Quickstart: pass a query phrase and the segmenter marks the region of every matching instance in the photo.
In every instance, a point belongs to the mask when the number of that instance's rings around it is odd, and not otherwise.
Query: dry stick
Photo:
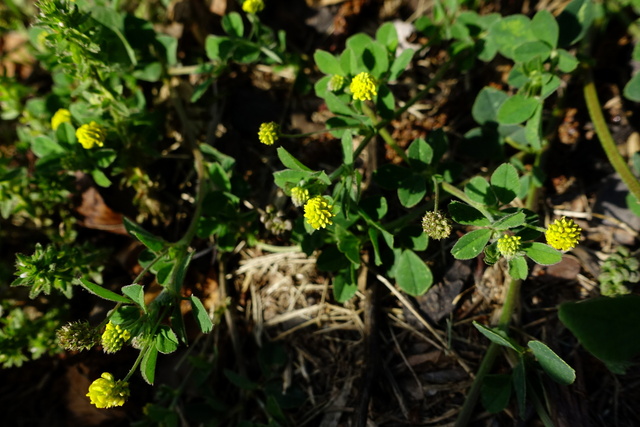
[[[365,370],[361,386],[361,391],[359,403],[354,416],[354,425],[357,427],[366,427],[367,425],[369,403],[371,398],[371,391],[374,379],[379,367],[379,343],[378,324],[379,320],[377,311],[379,295],[379,286],[368,281],[369,285],[366,291],[365,302],[365,324],[364,339],[365,343],[364,366]]]

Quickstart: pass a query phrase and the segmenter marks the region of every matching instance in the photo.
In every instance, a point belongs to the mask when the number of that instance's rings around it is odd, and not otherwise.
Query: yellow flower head
[[[101,378],[95,380],[89,387],[89,391],[86,396],[90,397],[91,403],[95,405],[98,408],[109,408],[117,406],[122,406],[130,395],[128,383],[122,380],[116,381],[111,373],[106,372],[101,375]]]
[[[451,233],[452,229],[451,221],[440,211],[428,211],[422,219],[422,223],[423,231],[431,238],[438,240],[448,237]]]
[[[507,259],[512,259],[516,255],[520,248],[521,244],[521,237],[512,235],[504,234],[499,240],[498,238],[497,246],[499,253]]]
[[[300,187],[295,187],[291,189],[291,196],[292,202],[294,206],[299,207],[303,205],[308,201],[310,196],[308,190],[304,188]]]
[[[267,123],[262,123],[259,129],[258,136],[260,142],[266,145],[272,145],[278,140],[279,136],[279,125],[274,122],[269,122]]]
[[[114,353],[122,349],[123,345],[131,338],[131,333],[120,325],[116,325],[111,322],[109,322],[106,326],[105,330],[101,338],[101,342],[105,353]]]
[[[67,109],[58,109],[51,119],[51,126],[53,130],[57,130],[58,127],[63,123],[67,122],[71,122],[71,114],[69,110]]]
[[[247,13],[255,14],[262,11],[264,8],[264,2],[261,0],[245,0],[242,6],[243,11]]]
[[[340,90],[344,87],[345,79],[343,76],[336,74],[332,75],[328,83],[328,89],[332,92],[336,92]]]
[[[552,224],[551,223],[545,232],[545,236],[548,244],[558,250],[566,251],[575,247],[579,242],[582,230],[573,220],[562,217],[563,218],[555,220]]]
[[[90,122],[92,123],[82,125],[81,127],[76,130],[76,136],[80,144],[86,149],[91,149],[95,145],[102,147],[106,138],[107,134],[106,128],[98,124],[94,121]]]
[[[368,100],[372,100],[373,96],[377,95],[377,91],[376,84],[374,79],[369,73],[365,72],[361,72],[353,78],[350,84],[350,88],[352,95],[354,99],[364,101]]]
[[[307,201],[304,207],[304,216],[306,219],[308,224],[315,229],[325,228],[328,225],[333,224],[331,218],[335,216],[333,212],[333,205],[330,205],[328,201],[322,196],[315,196]]]

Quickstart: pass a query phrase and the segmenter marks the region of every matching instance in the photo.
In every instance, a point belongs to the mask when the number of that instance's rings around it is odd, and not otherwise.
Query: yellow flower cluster
[[[451,233],[452,229],[451,221],[440,211],[429,211],[422,217],[422,227],[424,232],[431,238],[438,240],[448,237]]]
[[[310,195],[308,190],[304,188],[300,187],[295,187],[291,189],[291,195],[292,203],[297,207],[303,206],[309,199]]]
[[[243,4],[242,5],[243,12],[255,14],[262,11],[264,8],[264,2],[261,0],[245,0]]]
[[[109,322],[106,326],[105,330],[101,338],[101,342],[105,353],[114,353],[122,349],[123,345],[131,338],[131,333],[120,325],[116,325],[111,322]]]
[[[316,229],[324,228],[328,225],[333,224],[331,218],[335,216],[333,212],[333,205],[330,205],[324,197],[320,196],[315,196],[307,201],[304,207],[304,216],[307,222],[312,228]]]
[[[57,130],[58,127],[63,123],[67,122],[71,122],[71,114],[69,110],[67,109],[58,109],[51,119],[51,126],[53,130]]]
[[[76,136],[80,144],[86,149],[90,149],[95,146],[102,147],[106,138],[107,134],[106,128],[93,121],[88,124],[85,124],[76,130]]]
[[[516,255],[519,250],[521,246],[521,237],[512,235],[504,234],[499,240],[498,238],[497,246],[499,253],[508,259],[512,258]]]
[[[579,242],[582,230],[573,220],[562,217],[561,219],[557,219],[551,224],[549,226],[545,232],[545,236],[548,244],[558,250],[566,251],[575,247]]]
[[[267,123],[262,123],[259,129],[258,136],[260,142],[266,145],[272,145],[278,140],[279,136],[279,125],[274,122],[269,122]]]
[[[130,395],[128,383],[122,380],[116,381],[111,373],[106,372],[101,375],[102,376],[90,385],[87,395],[92,403],[98,408],[109,408],[117,406],[122,406]]]
[[[352,93],[353,99],[358,100],[364,101],[368,100],[372,100],[373,96],[377,95],[377,89],[375,81],[373,77],[369,73],[365,72],[361,72],[353,78],[350,84],[350,89]]]

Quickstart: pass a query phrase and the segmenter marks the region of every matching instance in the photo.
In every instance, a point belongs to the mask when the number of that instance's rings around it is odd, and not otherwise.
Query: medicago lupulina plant
[[[459,1],[435,2],[433,16],[414,21],[425,45],[401,43],[394,23],[383,23],[372,36],[360,32],[348,38],[342,50],[316,50],[311,60],[288,49],[286,33],[269,28],[259,17],[270,2],[246,0],[220,19],[223,35],[208,35],[194,66],[179,63],[177,39],[155,31],[147,20],[122,12],[109,2],[41,0],[36,25],[28,32],[38,59],[53,77],[51,95],[30,98],[20,113],[20,101],[27,89],[14,84],[4,97],[8,115],[23,114],[18,134],[21,144],[35,156],[33,169],[0,164],[0,206],[3,217],[30,218],[34,223],[47,212],[55,212],[64,226],[56,228],[50,220],[37,224],[55,244],[18,257],[15,285],[28,286],[32,297],[57,291],[70,298],[78,286],[113,304],[96,326],[82,320],[67,324],[57,332],[62,347],[76,352],[100,345],[108,355],[131,345],[139,354],[126,374],[103,372],[91,383],[86,395],[97,408],[121,407],[130,397],[129,382],[137,370],[150,385],[155,382],[158,357],[189,343],[181,306],[188,306],[201,333],[211,332],[224,306],[208,311],[197,296],[184,291],[196,249],[206,245],[200,254],[215,253],[218,264],[242,242],[256,244],[258,215],[271,234],[288,237],[308,255],[317,254],[317,268],[331,275],[334,300],[347,303],[359,291],[387,285],[391,292],[404,298],[392,284],[411,297],[420,297],[431,289],[445,255],[464,261],[481,257],[485,263],[507,271],[503,309],[496,327],[473,324],[491,342],[457,423],[464,426],[479,395],[490,412],[503,411],[514,394],[521,417],[529,396],[543,421],[546,417],[539,371],[561,384],[573,383],[575,372],[543,342],[533,339],[521,344],[523,337],[509,331],[523,280],[528,279],[531,264],[553,265],[580,242],[582,229],[569,217],[559,217],[544,226],[539,216],[539,190],[545,181],[544,157],[557,118],[546,112],[564,83],[578,74],[580,63],[577,54],[598,13],[590,0],[573,0],[558,17],[543,9],[530,15],[503,16],[463,10]],[[276,154],[284,168],[273,174],[275,186],[288,197],[298,214],[292,226],[271,210],[248,209],[246,181],[235,173],[236,160],[202,141],[187,119],[187,108],[216,91],[219,79],[257,64],[293,69],[296,88],[304,86],[305,70],[314,66],[321,73],[313,88],[330,113],[324,132],[340,142],[332,168],[305,164],[300,154],[304,148],[287,143],[301,136],[287,132],[288,123],[264,122],[254,138]],[[69,200],[79,175],[106,189],[123,188],[132,193],[140,221],[124,220],[125,230],[145,247],[139,257],[140,273],[120,289],[103,287],[98,268],[68,246],[77,235]],[[404,145],[394,138],[389,126],[418,103],[429,100],[447,75],[466,73],[499,57],[511,66],[505,84],[486,86],[477,93],[470,112],[476,126],[460,136],[446,128],[432,129]],[[181,199],[189,202],[175,215],[190,218],[173,239],[162,237],[136,223],[148,219],[157,226],[165,217],[155,177],[149,175],[148,166],[161,159],[179,165]],[[411,69],[438,47],[446,58],[427,79]],[[456,161],[452,153],[460,148],[490,163],[481,173]],[[514,368],[508,374],[488,375],[499,350],[504,348]],[[200,76],[186,99],[180,96],[178,76]],[[254,390],[258,386],[234,373],[224,373],[231,382]],[[175,120],[182,129],[169,138],[160,131],[164,123]],[[149,105],[148,93],[164,93],[166,104]],[[597,113],[590,83],[584,93],[593,115]],[[160,293],[152,296],[146,286],[151,278],[160,285]],[[377,165],[382,144],[390,161]],[[572,307],[560,312],[570,328]],[[281,417],[268,395],[270,417]],[[456,352],[440,335],[435,335],[445,349]],[[38,187],[38,198],[23,188]],[[605,134],[597,119],[593,121],[599,134]],[[625,93],[634,97],[634,80]],[[274,375],[261,367],[264,377]]]

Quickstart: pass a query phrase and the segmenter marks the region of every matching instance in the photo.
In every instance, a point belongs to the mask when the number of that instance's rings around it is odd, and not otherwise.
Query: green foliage
[[[630,365],[634,356],[640,353],[640,339],[637,325],[640,320],[640,297],[636,295],[628,295],[612,298],[595,298],[579,302],[570,302],[561,305],[558,312],[560,320],[578,339],[584,348],[599,359],[603,361],[612,372],[618,374],[623,374]]]
[[[616,251],[607,258],[601,265],[601,273],[598,277],[601,293],[606,296],[617,296],[627,294],[631,292],[628,285],[640,282],[640,263],[636,257],[631,255],[629,250],[623,246],[619,246]]]

